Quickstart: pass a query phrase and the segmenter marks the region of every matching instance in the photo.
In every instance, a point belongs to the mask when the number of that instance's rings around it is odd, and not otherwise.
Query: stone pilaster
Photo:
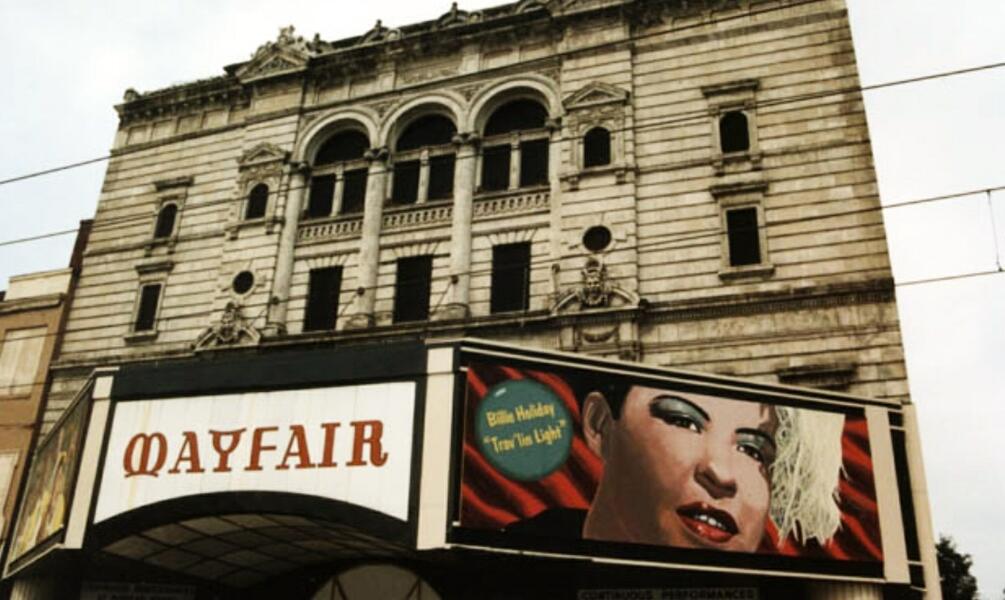
[[[287,192],[283,209],[283,220],[277,255],[265,333],[272,336],[285,334],[293,268],[299,221],[308,184],[309,174],[305,165],[300,164],[291,166],[288,176]]]
[[[468,133],[455,136],[454,141],[458,149],[456,153],[452,216],[450,269],[451,277],[449,303],[437,312],[434,318],[443,319],[454,319],[465,318],[470,315],[469,305],[472,235],[473,195],[474,197],[478,139],[476,135]]]
[[[365,156],[369,161],[369,166],[360,245],[358,291],[355,302],[354,312],[347,323],[346,328],[363,328],[372,326],[374,322],[374,310],[379,262],[380,238],[386,189],[385,179],[388,171],[388,150],[382,147],[369,150]]]

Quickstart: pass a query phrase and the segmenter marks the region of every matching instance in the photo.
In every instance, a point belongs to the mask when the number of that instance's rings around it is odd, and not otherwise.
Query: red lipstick
[[[699,502],[683,506],[676,511],[684,525],[692,532],[701,538],[715,544],[721,544],[727,542],[740,532],[732,516],[727,512]]]

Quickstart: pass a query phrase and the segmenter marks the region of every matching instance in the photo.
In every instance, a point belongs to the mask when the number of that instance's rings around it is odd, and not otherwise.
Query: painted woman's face
[[[609,421],[601,434],[604,472],[584,533],[585,537],[661,545],[751,552],[757,549],[764,532],[771,496],[769,470],[775,454],[774,434],[778,424],[773,409],[763,404],[634,386],[625,399],[619,419]]]

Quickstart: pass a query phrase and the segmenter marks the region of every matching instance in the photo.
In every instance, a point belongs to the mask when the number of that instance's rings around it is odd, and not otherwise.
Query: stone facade
[[[127,92],[74,304],[71,310],[46,417],[51,426],[93,368],[240,347],[471,336],[776,382],[826,387],[872,397],[907,399],[908,391],[889,260],[847,13],[843,1],[733,0],[727,1],[527,0],[474,13],[453,9],[436,20],[395,30],[378,25],[358,38],[333,42],[300,38],[290,28],[219,77],[147,93]],[[410,124],[427,115],[444,116],[454,124],[452,198],[429,199],[431,149],[415,155],[421,170],[415,203],[394,204],[393,172],[406,156],[395,145]],[[345,190],[350,166],[367,171],[363,211],[310,217],[307,210],[320,147],[344,130],[362,133],[370,146],[362,157],[333,170],[336,201]],[[513,100],[531,100],[546,111],[545,127],[511,136],[510,185],[495,191],[484,190],[485,149],[499,142],[485,131],[493,111]],[[529,299],[525,311],[491,312],[493,246],[529,241]],[[393,323],[398,259],[431,255],[430,319]],[[342,266],[334,330],[303,332],[311,269]],[[757,255],[753,261],[730,260],[730,209],[745,209],[756,220]],[[547,141],[547,177],[532,185],[520,186],[520,144],[533,137]],[[598,126],[610,133],[607,164],[586,166],[584,140]],[[723,138],[725,114],[743,115],[747,145],[736,152]],[[592,251],[583,244],[587,229],[606,227],[607,243]],[[136,328],[146,285],[152,326]],[[174,215],[166,231],[158,231],[158,218],[169,204]],[[268,187],[264,206],[249,206],[260,183]]]

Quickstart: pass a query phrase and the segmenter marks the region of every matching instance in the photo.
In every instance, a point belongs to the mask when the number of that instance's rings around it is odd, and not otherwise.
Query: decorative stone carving
[[[638,295],[623,289],[608,280],[606,268],[599,259],[591,256],[586,262],[581,272],[582,276],[582,284],[562,293],[551,309],[552,314],[557,314],[575,304],[579,305],[580,311],[592,309],[612,307],[616,305],[621,305],[634,307],[639,305],[640,299]]]
[[[436,22],[436,28],[441,29],[481,21],[481,13],[477,12],[473,13],[458,9],[457,2],[453,2],[450,10],[439,18]]]
[[[127,103],[132,102],[139,99],[141,95],[133,88],[129,88],[124,92],[123,101]]]
[[[377,20],[375,26],[363,36],[357,45],[364,45],[396,41],[402,39],[402,32],[398,29],[391,29],[383,26],[381,20]]]
[[[261,142],[255,146],[246,150],[239,159],[239,168],[243,170],[256,166],[267,164],[280,163],[285,163],[289,157],[289,152],[283,150],[274,144],[267,142]]]
[[[305,41],[303,37],[294,35],[293,25],[281,28],[276,41],[263,44],[255,52],[249,62],[243,65],[236,71],[236,75],[242,83],[260,80],[301,71],[305,69],[308,60],[312,54],[316,54],[317,44]]]
[[[205,350],[219,346],[229,346],[241,343],[258,344],[262,335],[247,322],[242,313],[241,306],[237,303],[232,301],[227,303],[223,313],[218,321],[207,328],[197,339],[193,345],[195,351]]]
[[[600,82],[591,82],[562,101],[567,111],[586,109],[595,107],[599,105],[620,104],[627,103],[629,96],[629,92],[611,84]]]

